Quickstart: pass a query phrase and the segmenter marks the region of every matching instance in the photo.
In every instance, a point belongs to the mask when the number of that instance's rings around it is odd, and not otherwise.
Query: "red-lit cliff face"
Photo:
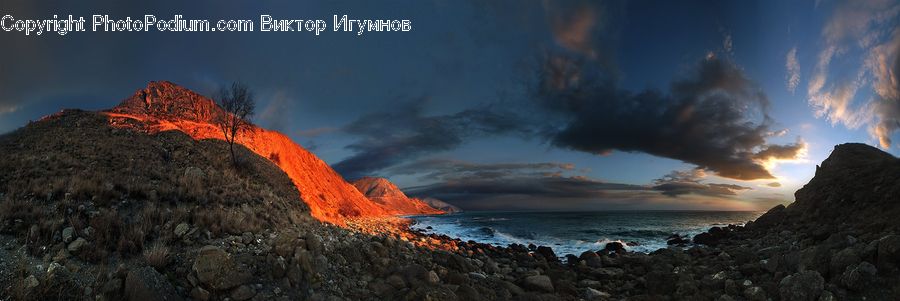
[[[385,178],[373,177],[366,177],[353,181],[352,184],[369,199],[387,210],[392,214],[402,215],[419,214],[439,214],[443,212],[430,206],[419,199],[407,197],[398,187]]]
[[[310,208],[312,216],[323,221],[344,226],[345,218],[379,216],[395,214],[396,210],[382,206],[368,199],[323,161],[291,140],[283,134],[254,126],[251,130],[243,132],[237,137],[236,142],[277,164],[291,179]],[[115,126],[133,128],[150,133],[171,130],[181,131],[196,139],[224,139],[223,132],[210,121],[221,109],[210,99],[172,83],[163,81],[150,83],[147,87],[138,91],[119,105],[105,113],[110,119],[110,123]],[[441,213],[433,208],[426,206],[418,212],[404,212],[404,214],[430,213]]]

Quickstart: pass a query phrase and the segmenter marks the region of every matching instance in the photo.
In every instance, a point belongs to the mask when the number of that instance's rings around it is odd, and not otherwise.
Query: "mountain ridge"
[[[286,172],[297,187],[302,199],[307,203],[313,216],[320,220],[340,225],[348,218],[391,215],[395,210],[381,206],[367,198],[322,160],[283,134],[253,125],[250,130],[240,133],[235,141],[273,162]],[[173,83],[166,81],[153,81],[113,108],[103,112],[109,117],[111,126],[130,128],[149,133],[157,133],[162,131],[177,130],[185,133],[195,139],[223,139],[224,135],[212,121],[214,116],[220,113],[221,108],[211,99]],[[428,206],[417,212],[405,212],[406,214],[431,213],[439,213]]]
[[[351,182],[361,193],[374,202],[379,204],[393,214],[435,214],[444,213],[441,210],[433,207],[419,199],[406,196],[397,186],[385,178],[377,177],[364,177]]]

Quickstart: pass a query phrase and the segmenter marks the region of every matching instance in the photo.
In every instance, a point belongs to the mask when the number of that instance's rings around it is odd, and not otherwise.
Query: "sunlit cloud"
[[[896,75],[898,46],[900,39],[895,28],[900,11],[900,3],[892,1],[872,0],[868,1],[852,1],[839,4],[826,24],[822,31],[823,48],[819,53],[817,62],[813,73],[809,80],[807,92],[809,104],[813,107],[815,115],[820,118],[825,118],[833,124],[841,124],[848,128],[853,129],[866,125],[871,136],[876,139],[883,148],[889,148],[891,144],[890,136],[899,127],[900,113]],[[843,66],[846,60],[854,61],[849,56],[860,52],[862,56],[853,77],[830,77],[832,61],[840,59]],[[857,95],[861,90],[871,85],[877,97],[866,99]]]
[[[873,114],[877,117],[878,121],[869,131],[877,138],[882,148],[889,148],[891,144],[891,134],[900,127],[900,78],[900,33],[900,29],[895,29],[890,42],[874,47],[866,63],[874,75],[873,87],[878,97],[872,109]]]
[[[804,163],[808,162],[807,156],[809,147],[808,143],[798,137],[796,142],[792,144],[782,145],[770,145],[756,153],[755,157],[761,165],[770,171],[774,170],[779,164],[790,163]]]
[[[593,58],[597,55],[593,47],[592,34],[598,27],[597,10],[588,4],[584,4],[574,8],[565,7],[563,8],[557,7],[552,4],[547,4],[548,9],[552,32],[557,43],[561,46],[573,51],[581,53],[589,57]]]

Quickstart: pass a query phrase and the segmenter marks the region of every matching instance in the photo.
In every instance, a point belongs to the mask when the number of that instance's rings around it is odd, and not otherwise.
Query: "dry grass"
[[[26,280],[31,274],[28,264],[20,256],[13,274],[13,278],[8,292],[13,300],[33,301],[52,300],[80,300],[82,297],[81,293],[82,289],[66,274],[56,275],[50,276],[36,277],[38,281],[38,286],[31,288],[26,287]]]
[[[150,266],[159,271],[164,271],[165,267],[169,264],[170,260],[170,251],[168,247],[164,244],[160,242],[157,242],[143,252],[143,258],[146,263]]]
[[[272,163],[242,147],[235,146],[243,159],[240,167],[232,166],[225,142],[215,140],[196,141],[181,132],[165,132],[154,135],[109,127],[104,116],[88,112],[68,112],[52,119],[33,123],[26,127],[0,137],[0,152],[5,156],[0,162],[0,225],[0,231],[14,234],[27,244],[31,253],[42,256],[55,243],[54,238],[64,227],[73,226],[80,237],[89,226],[93,231],[88,239],[92,246],[76,254],[81,259],[94,262],[104,260],[114,253],[127,257],[154,250],[150,242],[169,243],[175,241],[173,230],[177,224],[184,222],[218,235],[251,232],[287,224],[308,210],[287,175]]]

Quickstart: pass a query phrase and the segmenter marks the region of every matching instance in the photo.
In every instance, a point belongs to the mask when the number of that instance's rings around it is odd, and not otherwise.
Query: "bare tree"
[[[216,122],[224,134],[226,142],[228,142],[232,160],[235,167],[238,163],[234,150],[234,145],[236,137],[243,131],[249,130],[251,127],[250,119],[254,113],[255,109],[255,99],[247,86],[239,82],[235,82],[229,87],[223,87],[215,99],[217,104],[223,109],[216,117]]]

